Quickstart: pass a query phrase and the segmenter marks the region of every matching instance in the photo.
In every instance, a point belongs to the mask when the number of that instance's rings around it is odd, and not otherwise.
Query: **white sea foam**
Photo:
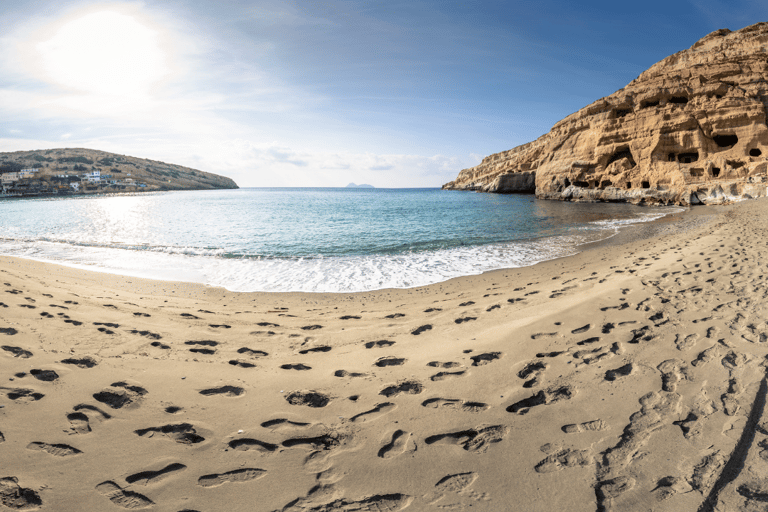
[[[440,282],[459,276],[479,274],[494,269],[521,267],[577,253],[581,245],[611,237],[623,227],[657,219],[676,210],[655,211],[633,219],[597,221],[586,227],[573,229],[570,234],[524,241],[399,254],[291,259],[269,258],[224,258],[220,250],[153,246],[129,247],[112,244],[105,246],[66,243],[43,240],[5,239],[0,244],[0,253],[58,263],[80,268],[157,279],[196,282],[242,292],[255,291],[352,292],[391,288],[408,288]]]

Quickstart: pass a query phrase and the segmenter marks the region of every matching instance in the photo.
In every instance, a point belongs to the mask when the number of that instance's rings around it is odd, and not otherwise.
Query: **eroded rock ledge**
[[[768,21],[733,32],[725,28],[711,33],[686,50],[674,54],[655,64],[621,90],[599,100],[558,122],[550,132],[527,144],[484,158],[480,165],[461,171],[456,180],[444,185],[443,189],[470,190],[489,192],[535,192],[537,198],[582,201],[619,201],[640,204],[713,204],[765,196],[768,188],[768,127],[765,122],[768,96]]]

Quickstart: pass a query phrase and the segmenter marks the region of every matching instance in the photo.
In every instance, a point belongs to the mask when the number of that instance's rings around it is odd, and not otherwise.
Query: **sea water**
[[[249,188],[235,190],[174,192],[52,199],[16,199],[0,201],[0,253],[119,274],[161,279],[197,282],[238,291],[350,292],[424,285],[495,269],[518,267],[577,253],[582,245],[611,237],[624,227],[657,219],[680,208],[646,208],[623,204],[591,204],[536,200],[532,195],[499,195],[429,189]]]

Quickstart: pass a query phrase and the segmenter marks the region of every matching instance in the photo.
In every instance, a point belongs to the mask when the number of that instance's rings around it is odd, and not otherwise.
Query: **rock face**
[[[551,131],[532,142],[485,158],[478,166],[461,171],[455,181],[445,184],[442,189],[473,190],[488,192],[534,192],[538,198],[580,201],[624,201],[639,204],[716,204],[735,200],[765,196],[768,185],[768,128],[765,123],[768,103],[768,23],[762,22],[734,32],[724,28],[708,35],[692,46],[655,64],[621,90],[599,100],[558,122]]]

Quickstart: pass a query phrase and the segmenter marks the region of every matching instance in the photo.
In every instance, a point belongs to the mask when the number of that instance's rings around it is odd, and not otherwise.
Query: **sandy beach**
[[[768,497],[768,415],[765,411],[768,279],[760,258],[767,252],[768,200],[755,200],[724,207],[701,207],[650,227],[653,237],[623,237],[573,256],[525,268],[497,271],[420,288],[351,294],[239,293],[192,284],[142,280],[5,257],[0,260],[0,503],[9,509],[65,511],[137,509],[164,511],[274,511],[517,510],[523,511],[762,510]]]

